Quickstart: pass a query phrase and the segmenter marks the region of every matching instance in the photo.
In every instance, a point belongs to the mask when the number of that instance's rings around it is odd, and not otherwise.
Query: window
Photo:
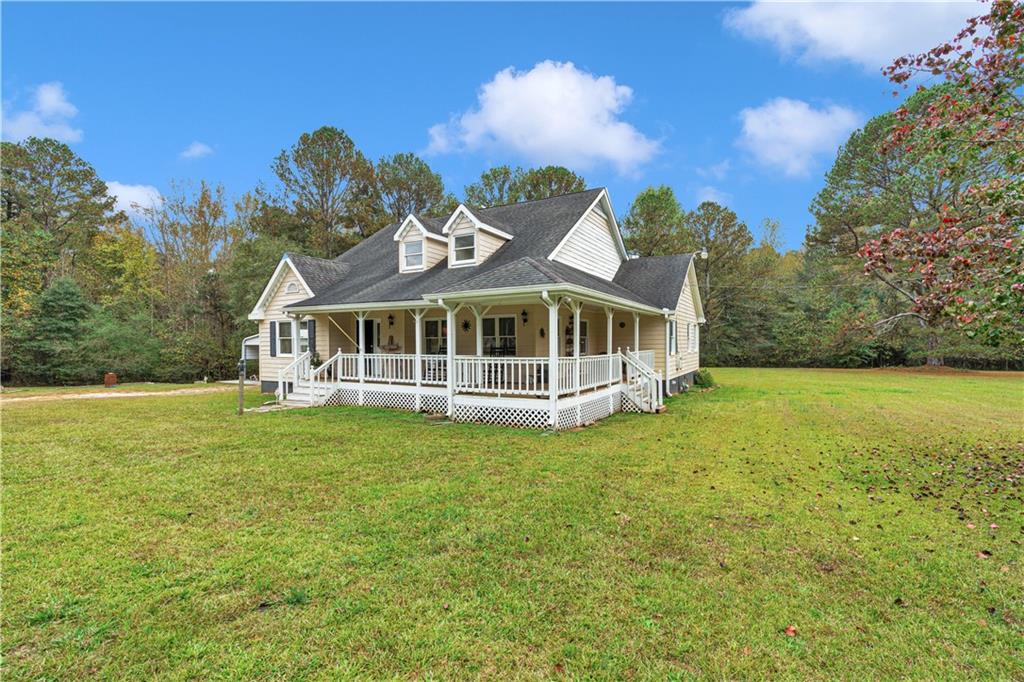
[[[406,269],[413,269],[422,267],[423,263],[423,240],[419,240],[404,243],[404,254],[405,261],[404,265]]]
[[[291,282],[287,284],[287,285],[285,290],[287,294],[293,294],[299,292],[299,285],[295,282]]]
[[[669,323],[669,351],[672,356],[678,353],[678,338],[677,321],[673,319]]]
[[[475,261],[475,235],[470,234],[466,235],[462,235],[454,237],[454,254],[453,263],[457,264],[464,263],[471,263]]]
[[[425,320],[424,329],[425,353],[430,354],[445,354],[447,351],[447,321],[444,319]]]
[[[281,321],[277,323],[278,343],[278,355],[292,355],[293,351],[292,321]]]
[[[497,354],[509,356],[516,356],[516,316],[499,316],[497,317],[485,317],[482,321],[483,353],[488,355]]]
[[[304,353],[309,350],[308,327],[306,323],[300,323],[298,326],[299,336],[298,340],[299,346],[299,354]]]
[[[699,326],[695,323],[688,323],[688,341],[687,350],[692,353],[698,351],[699,345]]]

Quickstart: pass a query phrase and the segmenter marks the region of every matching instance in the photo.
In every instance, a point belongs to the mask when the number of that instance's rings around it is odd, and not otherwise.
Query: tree
[[[89,249],[89,256],[78,271],[79,278],[92,299],[104,307],[121,315],[131,315],[146,312],[151,313],[160,293],[157,282],[159,274],[156,251],[141,230],[124,221],[97,232]]]
[[[707,353],[709,364],[721,364],[743,352],[742,347],[746,340],[735,323],[739,309],[738,303],[746,296],[756,280],[745,266],[746,253],[753,243],[753,237],[748,227],[733,211],[714,202],[704,201],[694,211],[686,212],[680,234],[686,237],[678,241],[678,252],[693,251],[702,248],[708,249],[708,259],[696,259],[695,263],[708,331],[702,336],[702,351]]]
[[[293,205],[296,215],[308,225],[311,232],[310,244],[320,255],[331,257],[339,252],[343,231],[353,231],[363,237],[375,230],[372,208],[375,198],[372,164],[367,160],[344,131],[326,125],[311,133],[303,133],[295,144],[278,155],[272,166],[288,199]]]
[[[459,205],[452,195],[446,193],[441,176],[433,171],[423,160],[410,152],[383,158],[378,162],[376,169],[376,180],[383,211],[386,215],[389,222],[401,222],[411,213],[431,215],[448,215]]]
[[[5,239],[11,232],[22,245],[32,240],[30,248],[37,252],[44,247],[47,252],[44,259],[30,259],[28,267],[42,267],[42,279],[44,283],[61,274],[72,274],[79,257],[88,249],[94,235],[104,224],[124,218],[114,212],[114,199],[108,195],[107,186],[98,176],[92,166],[75,154],[67,145],[52,139],[31,137],[20,143],[1,142],[3,162],[0,172],[0,192]],[[12,273],[11,281],[16,282],[24,273]],[[5,263],[5,270],[13,264],[16,268],[18,263]]]
[[[680,252],[677,246],[680,241],[692,243],[693,239],[681,235],[683,228],[683,211],[672,189],[663,185],[658,187],[649,187],[638,193],[621,222],[624,231],[626,235],[625,244],[630,251],[641,256],[667,255]]]
[[[515,182],[515,192],[517,196],[517,201],[531,201],[586,190],[586,183],[584,178],[561,166],[549,166],[533,169],[520,173]]]
[[[1024,238],[1021,227],[1024,217],[1024,104],[1020,96],[1024,83],[1024,5],[1018,0],[993,0],[988,15],[972,18],[954,39],[922,54],[900,57],[885,71],[892,81],[905,86],[916,73],[944,77],[947,91],[920,111],[901,106],[885,148],[913,151],[939,168],[942,175],[966,175],[971,183],[934,210],[934,219],[928,229],[892,229],[861,247],[867,273],[915,273],[917,285],[910,307],[897,315],[929,323],[943,319],[954,320],[972,334],[982,334],[989,343],[1008,342],[1024,352]]]
[[[487,207],[510,204],[518,201],[517,190],[515,186],[517,173],[521,173],[521,169],[512,170],[507,164],[489,169],[481,174],[480,180],[476,183],[466,186],[464,190],[466,203],[472,206]]]
[[[542,199],[579,191],[586,189],[586,182],[582,177],[561,166],[548,166],[526,170],[518,167],[514,169],[504,165],[490,169],[482,174],[479,182],[465,187],[466,202],[471,205],[486,207]]]
[[[83,379],[83,366],[79,351],[83,331],[93,312],[93,306],[88,302],[79,286],[71,278],[57,278],[39,295],[38,303],[22,324],[17,325],[8,341],[6,350],[12,357],[12,373],[16,381],[21,383],[66,384],[77,383]]]

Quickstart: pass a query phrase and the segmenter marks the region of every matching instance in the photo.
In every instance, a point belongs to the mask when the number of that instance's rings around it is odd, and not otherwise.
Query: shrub
[[[694,376],[694,387],[709,388],[717,385],[710,372],[708,369],[698,369]]]

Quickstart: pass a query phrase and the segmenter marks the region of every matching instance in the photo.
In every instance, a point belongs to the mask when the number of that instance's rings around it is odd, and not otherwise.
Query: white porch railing
[[[305,380],[310,371],[310,361],[311,353],[308,350],[300,355],[288,365],[279,371],[278,376],[278,388],[276,394],[277,398],[282,401],[286,400],[289,392],[289,383],[294,388],[299,384],[300,380]]]
[[[643,411],[655,411],[663,404],[662,385],[661,375],[641,360],[638,354],[627,349],[622,355],[625,368],[625,383],[627,396]]]
[[[580,358],[568,357],[559,358],[559,395],[574,393],[621,381],[622,375],[622,362],[617,353],[609,355],[589,356]],[[577,364],[579,368],[577,375]]]
[[[364,380],[368,382],[394,384],[392,383],[415,384],[415,370],[416,354],[385,354],[375,353],[373,354],[365,354],[364,359],[365,365]]]
[[[537,396],[547,396],[548,359],[544,357],[500,357],[478,356],[457,356],[455,360],[454,377],[454,389],[456,393],[478,393],[502,395]]]

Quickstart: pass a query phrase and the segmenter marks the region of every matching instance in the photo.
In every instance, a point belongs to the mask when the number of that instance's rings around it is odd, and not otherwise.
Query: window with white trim
[[[293,333],[291,321],[279,321],[277,325],[278,347],[278,355],[293,355]]]
[[[438,318],[434,319],[425,320],[424,325],[424,345],[426,354],[444,354],[447,350],[447,319]]]
[[[304,322],[298,324],[298,349],[300,354],[309,350],[308,325]]]
[[[687,348],[688,352],[697,352],[699,341],[699,326],[694,323],[688,323],[687,330],[688,341]]]
[[[416,269],[422,267],[423,263],[423,249],[424,245],[422,240],[404,242],[404,267],[407,269]]]
[[[508,316],[501,316],[485,317],[482,321],[483,353],[489,355],[497,353],[508,356],[516,356],[516,318],[513,314]]]
[[[475,234],[467,234],[465,235],[459,235],[454,237],[453,248],[453,264],[465,264],[475,262],[476,240]]]
[[[678,352],[678,334],[677,321],[673,319],[669,321],[669,351],[671,355],[676,355]]]

